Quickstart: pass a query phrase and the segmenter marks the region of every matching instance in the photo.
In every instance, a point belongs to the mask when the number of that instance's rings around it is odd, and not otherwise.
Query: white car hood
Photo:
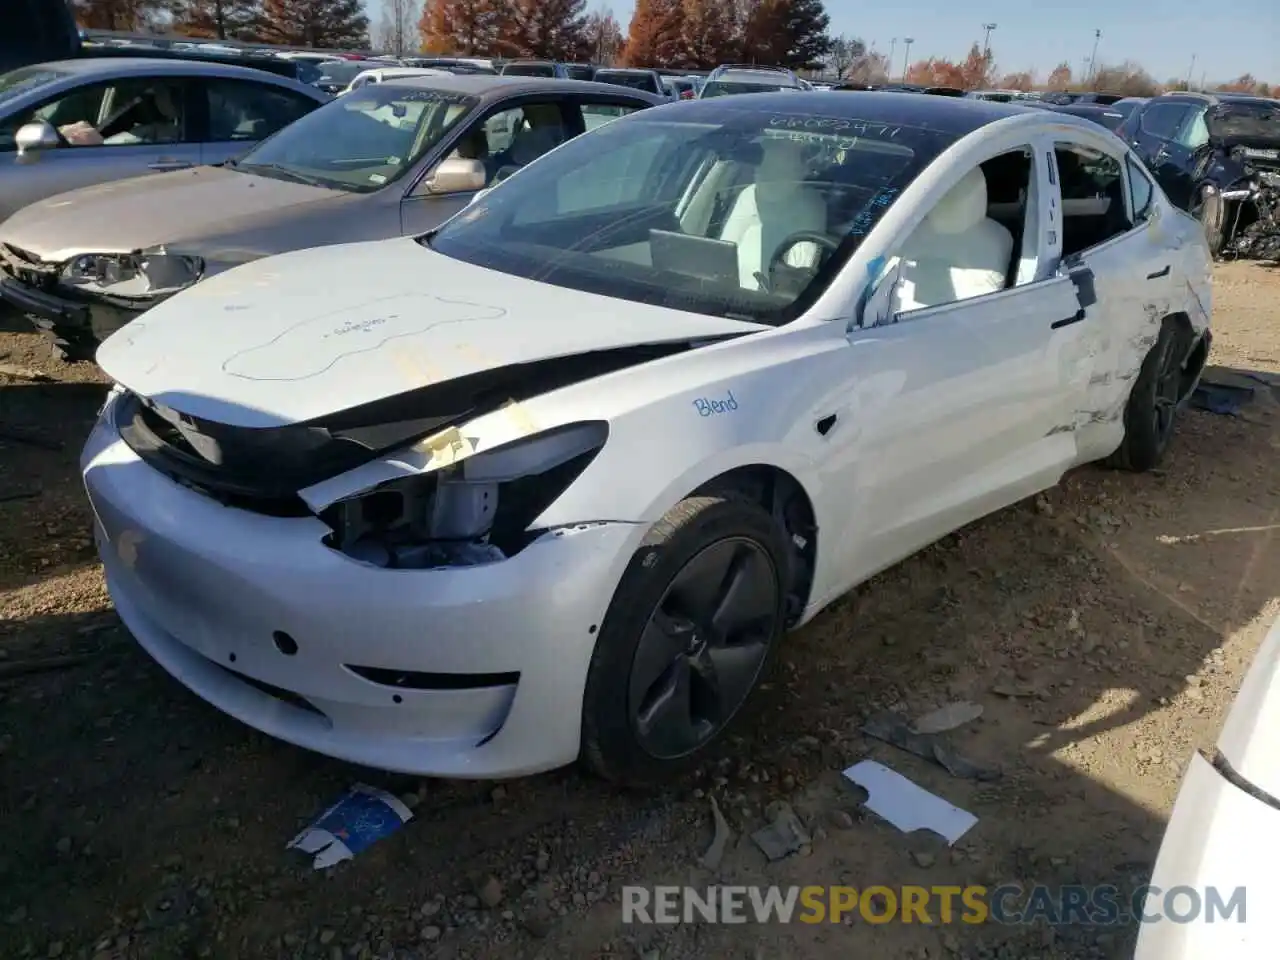
[[[1276,619],[1260,647],[1229,712],[1218,741],[1218,749],[1229,764],[1244,780],[1273,797],[1280,798],[1280,619]]]
[[[124,387],[189,416],[242,427],[272,427],[301,422],[458,377],[520,363],[627,346],[742,334],[764,329],[763,325],[667,309],[570,290],[497,272],[444,257],[408,238],[301,250],[248,264],[204,281],[162,303],[108,338],[98,350],[97,361],[105,372]]]

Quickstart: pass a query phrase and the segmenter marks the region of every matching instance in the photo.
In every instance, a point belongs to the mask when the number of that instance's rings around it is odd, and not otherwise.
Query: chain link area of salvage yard
[[[970,526],[865,585],[790,638],[751,721],[718,748],[696,778],[654,794],[619,793],[573,769],[500,784],[421,781],[353,768],[263,737],[193,697],[143,654],[113,616],[94,551],[76,457],[106,390],[93,367],[60,365],[32,333],[0,333],[0,816],[0,956],[91,958],[646,958],[1108,958],[1132,953],[1132,927],[865,924],[624,925],[621,904],[624,885],[868,885],[1139,884],[1147,880],[1185,765],[1196,748],[1212,744],[1246,667],[1280,605],[1280,477],[1275,470],[1280,374],[1280,267],[1240,262],[1216,268],[1213,352],[1207,379],[1253,391],[1234,416],[1186,410],[1163,468],[1142,476],[1082,468],[1056,489]],[[284,844],[356,781],[400,795],[415,816],[399,830],[327,873]],[[955,848],[903,832],[867,812],[841,771],[863,758],[877,759],[979,818]],[[888,707],[913,716],[959,700],[982,705],[982,717],[949,734],[955,749],[1000,777],[968,780],[861,733],[865,718]],[[796,814],[811,842],[771,863],[750,836],[775,818],[780,803]],[[710,797],[722,813],[722,849],[707,867],[714,825]]]

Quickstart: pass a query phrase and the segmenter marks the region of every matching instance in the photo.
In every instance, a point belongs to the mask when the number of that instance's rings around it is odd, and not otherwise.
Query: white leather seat
[[[760,277],[766,277],[772,256],[787,237],[799,231],[827,232],[827,205],[818,191],[804,182],[806,167],[801,143],[768,138],[762,143],[763,156],[753,181],[738,194],[726,218],[719,239],[737,244],[740,284],[744,289],[759,290],[763,288]],[[803,267],[814,264],[820,251],[815,243],[796,244],[784,259],[790,266]]]
[[[996,292],[1004,288],[1013,250],[1013,237],[1003,225],[987,217],[987,190],[985,177],[981,169],[975,168],[947,193],[906,241],[900,252],[902,271],[896,294],[895,312],[921,309]]]

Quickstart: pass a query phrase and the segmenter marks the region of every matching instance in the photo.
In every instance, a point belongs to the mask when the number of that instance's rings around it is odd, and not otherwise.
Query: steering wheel
[[[798,231],[786,237],[775,249],[771,257],[768,267],[770,275],[776,266],[783,264],[787,255],[797,246],[803,243],[812,243],[823,248],[827,255],[835,252],[839,248],[839,243],[826,234],[815,231]]]
[[[807,277],[810,272],[809,268],[792,267],[784,262],[791,250],[802,243],[812,243],[822,248],[823,253],[819,256],[818,265],[828,256],[836,251],[840,245],[838,241],[823,233],[815,231],[798,231],[787,236],[775,249],[768,264],[765,276],[757,276],[766,290],[772,290],[775,286],[775,271],[780,267],[785,267],[793,276],[793,281],[798,281],[798,274],[802,273]]]

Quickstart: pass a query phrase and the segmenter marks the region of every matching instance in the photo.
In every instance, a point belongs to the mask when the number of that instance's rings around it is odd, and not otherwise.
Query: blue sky
[[[1130,58],[1140,62],[1161,82],[1173,77],[1185,78],[1196,55],[1193,81],[1198,82],[1203,71],[1209,81],[1233,79],[1246,71],[1267,82],[1280,84],[1280,0],[1078,0],[1055,9],[1024,0],[981,0],[954,4],[932,0],[893,0],[887,3],[826,0],[834,33],[860,37],[886,54],[892,37],[898,37],[894,69],[901,70],[904,36],[912,36],[911,60],[932,56],[962,58],[974,40],[981,42],[984,21],[998,24],[990,39],[999,71],[1008,72],[1033,68],[1042,77],[1058,63],[1066,60],[1078,74],[1092,50],[1095,29],[1103,30],[1098,49],[1099,63],[1111,63]],[[635,0],[594,0],[592,7],[611,8],[625,31]]]

